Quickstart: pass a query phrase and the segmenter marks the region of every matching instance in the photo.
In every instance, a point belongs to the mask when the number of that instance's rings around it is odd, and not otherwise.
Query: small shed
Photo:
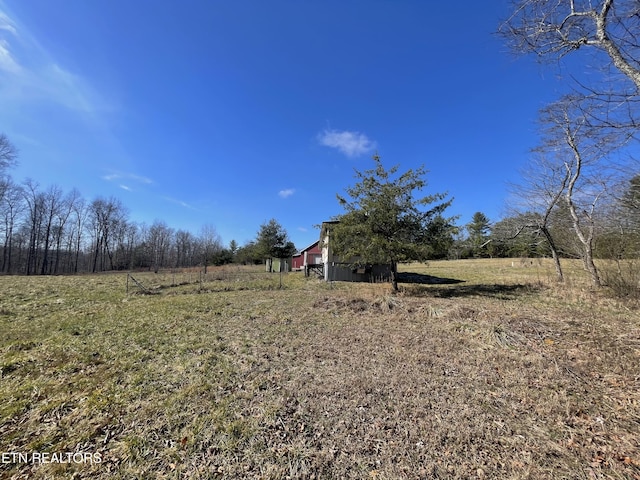
[[[267,258],[265,261],[265,268],[267,272],[290,272],[292,263],[292,258],[290,257],[288,258]]]

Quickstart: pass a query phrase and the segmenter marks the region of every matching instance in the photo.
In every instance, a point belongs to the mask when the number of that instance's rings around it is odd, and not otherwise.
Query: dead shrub
[[[601,271],[604,282],[612,292],[617,297],[635,300],[640,300],[640,267],[635,260],[629,260],[627,261],[617,261],[602,268]]]
[[[478,319],[480,315],[480,312],[474,308],[470,307],[466,305],[456,305],[445,313],[444,317],[450,320],[455,320],[474,321]]]

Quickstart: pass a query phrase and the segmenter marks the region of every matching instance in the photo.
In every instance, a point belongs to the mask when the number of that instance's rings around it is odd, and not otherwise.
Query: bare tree
[[[195,263],[195,257],[197,249],[197,240],[193,234],[184,230],[178,230],[175,235],[176,251],[176,267],[192,267]]]
[[[584,120],[594,127],[623,129],[630,136],[636,136],[640,122],[638,115],[640,103],[640,2],[633,0],[512,0],[513,14],[500,26],[499,31],[513,50],[517,54],[534,53],[541,61],[551,63],[560,62],[567,56],[581,60],[585,74],[572,74],[568,85],[583,96],[581,101]],[[593,54],[588,57],[578,57],[577,51]]]
[[[136,223],[124,220],[117,223],[115,237],[118,255],[117,254],[118,259],[116,265],[117,269],[129,269],[133,267],[134,263],[134,255],[136,246],[141,237],[139,229]]]
[[[43,223],[43,258],[40,273],[43,275],[51,271],[50,264],[49,252],[53,239],[53,234],[55,229],[54,220],[60,213],[63,201],[63,194],[61,189],[56,186],[51,186],[43,195]],[[59,236],[62,232],[57,232]]]
[[[151,254],[152,266],[155,273],[158,273],[159,269],[165,266],[165,262],[174,234],[173,229],[169,228],[165,223],[157,219],[151,226],[148,231],[147,242],[151,250]]]
[[[599,274],[593,262],[593,251],[597,223],[607,223],[609,228],[616,223],[605,217],[606,204],[611,205],[611,199],[605,198],[613,192],[625,165],[621,160],[615,167],[612,163],[614,150],[620,151],[631,139],[636,140],[640,120],[638,116],[640,97],[640,3],[636,0],[512,0],[512,15],[499,27],[499,32],[516,54],[535,54],[542,62],[561,63],[569,56],[583,64],[585,75],[572,76],[570,84],[575,94],[564,97],[544,111],[542,117],[548,128],[543,140],[543,147],[554,168],[563,167],[559,171],[566,181],[562,196],[562,204],[571,220],[581,255],[595,285],[600,285]],[[591,53],[588,58],[576,52]]]
[[[0,133],[0,174],[3,174],[6,169],[16,164],[17,156],[17,150],[9,140],[5,134]]]
[[[199,239],[201,244],[204,268],[204,272],[206,275],[208,264],[211,260],[212,255],[222,250],[223,246],[221,238],[216,229],[212,224],[202,226]]]
[[[600,125],[594,126],[590,120],[581,97],[573,95],[564,97],[541,112],[541,121],[545,128],[543,132],[543,142],[539,150],[546,153],[549,158],[555,160],[547,168],[547,172],[555,170],[563,179],[562,200],[571,217],[574,231],[579,243],[582,259],[594,285],[601,286],[600,277],[594,262],[594,244],[599,205],[610,192],[611,185],[615,183],[617,169],[615,152],[627,143],[628,137],[626,133],[614,128],[604,128]]]
[[[107,200],[101,198],[97,198],[89,205],[89,221],[92,234],[94,238],[93,250],[92,271],[96,272],[98,268],[101,270],[113,269],[113,236],[117,223],[126,220],[126,209],[120,201],[114,198]]]
[[[4,238],[3,247],[2,272],[9,273],[12,268],[14,230],[18,219],[25,207],[24,198],[24,193],[21,187],[13,183],[10,178],[4,180],[0,180],[2,184],[2,196],[0,204],[0,214],[2,218]]]
[[[556,61],[576,51],[586,49],[596,49],[601,55],[594,56],[595,61],[604,67],[612,65],[634,83],[636,90],[640,90],[640,3],[636,0],[513,0],[513,14],[500,26],[499,31],[507,40],[512,49],[518,53],[533,53],[543,60]]]
[[[39,265],[39,258],[42,235],[42,225],[44,220],[45,202],[45,198],[43,193],[39,191],[39,185],[30,179],[28,179],[24,182],[23,197],[27,207],[27,217],[25,225],[29,239],[28,242],[25,274],[29,275],[35,273]]]
[[[64,197],[61,203],[60,208],[56,216],[55,231],[55,243],[56,251],[53,269],[54,274],[62,271],[66,273],[73,272],[73,266],[74,248],[76,232],[76,214],[79,204],[85,203],[79,191],[74,188]]]
[[[526,230],[542,235],[550,249],[556,273],[557,282],[564,282],[564,274],[562,269],[558,247],[550,228],[551,215],[561,200],[569,181],[569,174],[563,164],[551,161],[540,151],[530,162],[527,169],[522,172],[523,182],[511,186],[514,200],[512,204],[520,222],[516,225],[511,238],[516,238]]]
[[[67,250],[69,254],[69,260],[70,264],[69,269],[72,273],[77,273],[79,264],[80,254],[83,244],[85,227],[88,214],[88,210],[85,199],[81,197],[77,191],[73,190],[69,197],[71,210],[72,222],[67,235]]]

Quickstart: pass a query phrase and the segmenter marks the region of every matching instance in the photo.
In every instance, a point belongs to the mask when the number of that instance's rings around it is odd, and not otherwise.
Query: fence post
[[[128,273],[127,282],[127,286],[129,278],[131,278],[131,281],[136,285],[142,290],[146,293],[149,293],[149,291],[138,281],[132,276],[129,274]]]

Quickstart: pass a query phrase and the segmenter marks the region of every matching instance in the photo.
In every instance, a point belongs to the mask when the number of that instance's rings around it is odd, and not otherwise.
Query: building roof
[[[319,244],[319,240],[317,240],[308,246],[298,251],[295,255],[295,256],[299,256],[303,254],[304,252],[309,250],[313,248],[315,246]]]

